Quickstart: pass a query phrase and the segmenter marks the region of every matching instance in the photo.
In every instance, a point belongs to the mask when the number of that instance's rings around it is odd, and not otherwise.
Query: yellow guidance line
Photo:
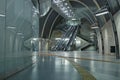
[[[75,57],[77,58],[73,57],[67,57],[54,54],[41,54],[39,55],[46,56],[55,56],[63,58],[67,58],[74,59],[83,60],[94,61],[103,62],[107,62],[111,63],[120,64],[120,62],[117,62],[109,60],[105,60],[93,59],[87,58],[83,58]]]
[[[86,70],[77,63],[75,62],[71,59],[63,56],[59,56],[52,54],[41,54],[41,56],[53,56],[63,58],[68,60],[78,72],[80,75],[81,77],[82,75],[82,80],[96,80],[96,78]]]
[[[75,67],[79,74],[81,74],[82,78],[82,80],[96,80],[96,78],[86,70],[78,64],[72,60],[70,59],[66,59]]]
[[[107,60],[100,60],[96,59],[84,58],[80,58],[68,57],[69,58],[73,59],[84,60],[93,61],[106,62],[113,63],[120,64],[120,62],[118,62]]]

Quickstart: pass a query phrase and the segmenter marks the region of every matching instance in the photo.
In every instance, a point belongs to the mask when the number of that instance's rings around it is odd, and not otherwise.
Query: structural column
[[[47,52],[49,47],[49,39],[40,38],[39,41],[39,51],[42,52]]]

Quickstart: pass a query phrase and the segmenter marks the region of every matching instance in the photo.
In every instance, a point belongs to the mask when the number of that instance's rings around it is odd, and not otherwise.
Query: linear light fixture
[[[63,1],[61,0],[53,0],[53,2],[57,4]]]
[[[108,9],[106,8],[102,8],[104,9],[101,9],[95,12],[95,16],[99,16],[104,15],[109,13]]]
[[[100,27],[96,26],[95,27],[91,27],[91,29],[98,29]]]
[[[32,38],[32,40],[37,41],[35,40],[39,40],[39,38]]]
[[[5,17],[5,15],[1,14],[0,13],[0,17]]]
[[[12,26],[8,26],[7,29],[16,29],[16,27]]]
[[[61,40],[61,38],[55,38],[55,40]]]
[[[16,34],[22,36],[24,34],[20,32],[19,32]]]
[[[6,29],[13,32],[14,33],[16,33],[16,29],[18,29],[14,26],[7,26]]]
[[[105,12],[98,13],[94,16],[99,16],[104,15],[110,13],[107,11]]]
[[[98,23],[95,23],[91,25],[91,29],[98,29],[99,28]]]

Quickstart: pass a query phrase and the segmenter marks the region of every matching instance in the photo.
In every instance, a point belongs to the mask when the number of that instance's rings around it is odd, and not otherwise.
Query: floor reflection
[[[34,55],[32,59],[32,61],[33,61],[37,60],[38,62],[36,63],[31,67],[22,72],[19,73],[8,79],[9,80],[41,80],[39,79],[46,80],[82,80],[82,77],[71,64],[68,60],[64,59],[67,57],[70,59],[71,59],[93,75],[97,80],[119,80],[120,78],[120,60],[116,60],[114,56],[104,56],[94,52],[62,52],[50,52],[47,54],[51,54],[56,56],[42,56]],[[57,57],[59,56],[63,56],[63,58],[61,57]],[[45,52],[44,54],[46,54]]]
[[[81,80],[81,76],[80,75],[67,60],[60,58],[59,58],[52,56],[41,56],[37,59],[39,59],[38,63],[34,64],[33,67],[30,68],[24,71],[19,73],[20,74],[17,74],[7,80]]]

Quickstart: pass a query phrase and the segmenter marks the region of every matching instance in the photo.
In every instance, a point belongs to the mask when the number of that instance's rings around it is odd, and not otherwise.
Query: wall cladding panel
[[[13,73],[30,65],[33,63],[32,58],[32,52],[24,48],[24,44],[23,44],[26,39],[33,34],[32,29],[32,10],[33,6],[31,0],[0,0],[0,14],[5,15],[6,13],[6,16],[0,17],[0,42],[1,46],[0,51],[0,80],[1,80],[5,77],[11,75],[11,73]]]

